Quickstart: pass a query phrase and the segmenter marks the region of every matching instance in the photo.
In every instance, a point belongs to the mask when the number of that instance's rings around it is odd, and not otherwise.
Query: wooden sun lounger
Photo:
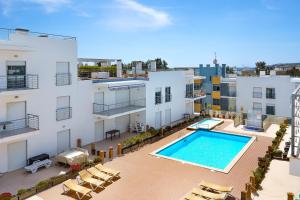
[[[197,196],[191,193],[189,193],[183,198],[186,200],[208,200],[200,196]]]
[[[119,177],[120,173],[121,172],[110,168],[108,168],[101,164],[98,164],[94,167],[96,168],[100,171],[105,173],[111,176],[115,177]]]
[[[67,181],[63,182],[63,187],[64,193],[65,193],[70,190],[75,192],[77,196],[80,200],[86,196],[88,196],[92,198],[91,192],[93,191],[87,188],[77,184],[75,180],[68,179]]]
[[[94,167],[90,167],[92,168],[88,168],[87,171],[95,177],[106,182],[112,182],[112,179],[113,177],[100,171],[96,168]]]
[[[203,190],[199,188],[194,188],[192,191],[192,193],[203,197],[215,200],[222,200],[226,198],[227,194],[228,193],[214,193]]]
[[[203,181],[201,181],[201,184],[200,182],[199,187],[201,187],[201,188],[215,191],[220,192],[231,192],[233,188],[234,187],[228,186],[224,186],[211,183]]]
[[[83,170],[79,172],[80,179],[84,182],[89,184],[91,188],[95,191],[96,189],[102,187],[100,188],[104,188],[104,186],[105,182],[98,179],[93,178],[91,174],[85,170]]]

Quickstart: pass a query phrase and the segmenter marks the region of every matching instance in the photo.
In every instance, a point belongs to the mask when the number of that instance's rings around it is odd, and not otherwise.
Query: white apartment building
[[[17,29],[15,30],[7,30],[8,38],[0,38],[0,174],[24,167],[28,158],[44,153],[54,156],[68,149],[76,146],[77,139],[82,139],[82,145],[86,145],[94,142],[104,140],[107,131],[117,129],[122,133],[140,128],[145,129],[147,125],[151,127],[159,128],[184,117],[184,114],[193,114],[193,101],[205,97],[194,94],[194,76],[187,71],[150,72],[146,78],[114,78],[82,80],[77,78],[77,45],[76,38],[39,33],[33,33],[27,30]],[[121,76],[120,62],[117,67],[117,77]],[[151,71],[156,68],[151,62]]]
[[[47,153],[53,156],[76,144],[76,138],[82,138],[84,144],[91,143],[94,139],[88,133],[93,132],[93,124],[92,107],[89,101],[92,102],[93,94],[89,88],[93,85],[89,82],[77,82],[77,46],[76,39],[71,37],[57,36],[42,34],[34,34],[26,30],[5,30],[9,33],[8,37],[0,41],[0,158],[0,173],[11,171],[22,167],[26,165],[26,160],[31,157],[43,153]]]
[[[272,115],[291,118],[291,97],[292,93],[299,83],[300,79],[296,78],[291,78],[288,76],[264,75],[255,77],[239,76],[236,79],[236,110],[239,111],[243,108],[243,112],[254,111],[259,112],[264,115]]]

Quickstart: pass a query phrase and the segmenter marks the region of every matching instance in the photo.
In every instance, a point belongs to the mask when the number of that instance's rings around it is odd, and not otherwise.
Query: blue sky
[[[234,66],[253,66],[256,61],[263,60],[269,64],[283,62],[300,62],[300,0],[81,0],[0,0],[0,26],[10,28],[22,27],[35,31],[76,36],[78,40],[78,53],[80,57],[122,58],[126,62],[133,60],[145,60],[160,57],[168,61],[169,66],[180,67],[197,66],[201,63],[211,63],[215,52],[217,52],[219,62]]]

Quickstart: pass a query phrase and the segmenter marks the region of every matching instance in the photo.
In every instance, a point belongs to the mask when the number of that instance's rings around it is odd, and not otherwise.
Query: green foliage
[[[280,150],[275,150],[274,152],[273,150],[272,156],[275,157],[282,157],[283,152]]]
[[[36,188],[40,188],[47,187],[49,185],[50,181],[51,180],[45,180],[38,182],[35,186]]]
[[[94,72],[109,72],[110,76],[112,76],[116,75],[116,66],[105,66],[107,67],[103,66],[80,66],[78,70],[78,73],[80,77],[91,76],[91,73]]]
[[[263,168],[259,167],[253,172],[253,177],[254,175],[255,179],[256,184],[255,184],[257,188],[258,189],[261,183],[265,176],[266,170]]]
[[[123,141],[122,144],[123,148],[126,147],[136,144],[137,144],[143,141],[148,138],[149,138],[158,134],[158,133],[159,132],[151,130],[153,131],[152,132],[148,131],[144,133],[142,133],[130,138]]]
[[[93,162],[96,163],[100,163],[101,161],[100,156],[99,158],[98,156],[94,158]]]
[[[19,196],[31,190],[29,189],[19,189],[17,192],[18,197]]]

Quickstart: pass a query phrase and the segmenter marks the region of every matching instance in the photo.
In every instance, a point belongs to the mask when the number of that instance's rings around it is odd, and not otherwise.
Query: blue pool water
[[[163,149],[156,153],[156,154],[184,161],[192,162],[193,163],[208,167],[210,167],[221,170],[224,170],[227,166],[233,159],[243,148],[251,139],[251,137],[235,135],[217,132],[205,130],[198,130],[192,134]]]
[[[222,120],[209,118],[210,119],[205,119],[190,126],[192,128],[199,129],[197,128],[202,128],[209,129],[213,127],[222,122]]]

